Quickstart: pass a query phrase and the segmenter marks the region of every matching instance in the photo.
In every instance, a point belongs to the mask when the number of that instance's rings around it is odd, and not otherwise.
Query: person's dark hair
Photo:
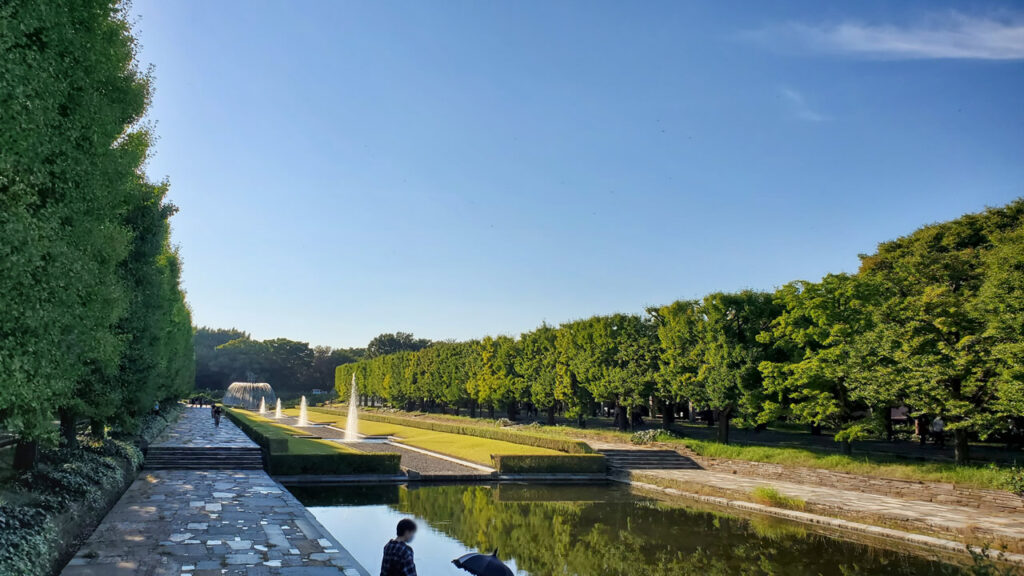
[[[397,536],[401,537],[410,532],[413,532],[417,530],[417,526],[415,522],[409,519],[403,519],[398,522],[397,527]]]

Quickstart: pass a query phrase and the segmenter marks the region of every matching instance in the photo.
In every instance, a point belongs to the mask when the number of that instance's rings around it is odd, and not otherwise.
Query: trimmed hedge
[[[229,408],[224,412],[226,416],[266,452],[271,454],[289,452],[289,445],[294,438],[287,430],[267,423],[259,422],[238,413],[233,409]]]
[[[401,470],[400,465],[401,455],[394,453],[353,453],[339,452],[334,454],[271,454],[270,461],[271,473],[279,475],[301,475],[305,474],[316,475],[349,474],[399,474]]]
[[[303,445],[317,441],[294,437],[288,429],[269,422],[263,422],[254,419],[233,409],[228,409],[224,413],[255,442],[262,447],[271,473],[279,475],[298,475],[303,474],[322,475],[373,474],[397,474],[401,472],[399,454],[372,454],[355,451],[343,452],[340,446],[337,452],[313,453],[303,449]]]
[[[598,454],[575,454],[571,455],[493,455],[492,460],[495,468],[499,473],[514,474],[535,474],[546,473],[569,474],[603,474],[607,471],[605,456]]]
[[[550,437],[526,433],[518,430],[510,430],[502,428],[468,425],[440,422],[415,418],[396,416],[374,412],[360,412],[359,418],[366,420],[406,426],[441,432],[471,436],[554,450],[571,454],[593,454],[594,450],[585,442],[571,439]],[[347,410],[343,411],[339,409],[317,407],[313,410],[334,414],[347,415]]]

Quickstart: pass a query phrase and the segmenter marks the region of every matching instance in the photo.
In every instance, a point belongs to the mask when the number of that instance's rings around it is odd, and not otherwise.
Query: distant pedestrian
[[[215,424],[215,427],[219,427],[223,413],[223,409],[219,406],[215,406],[213,409],[213,416]]]
[[[931,432],[934,437],[934,441],[938,447],[943,448],[945,444],[944,428],[945,424],[940,415],[935,417],[931,424]]]
[[[403,519],[398,523],[396,531],[397,536],[388,542],[384,548],[380,576],[417,576],[414,560],[413,550],[409,545],[414,539],[417,528],[416,523],[409,519]]]
[[[155,403],[153,409],[153,413],[157,415],[161,414],[160,413],[160,406],[159,401],[155,401]]]

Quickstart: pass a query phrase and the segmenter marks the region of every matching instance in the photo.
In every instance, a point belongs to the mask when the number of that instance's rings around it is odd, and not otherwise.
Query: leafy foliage
[[[730,420],[745,426],[763,425],[780,419],[833,429],[837,441],[847,442],[886,434],[889,409],[906,405],[914,416],[942,416],[955,436],[958,461],[967,462],[967,440],[1024,431],[1024,222],[1024,200],[923,228],[905,237],[881,244],[876,254],[863,256],[859,273],[828,275],[816,282],[794,281],[771,293],[749,291],[718,293],[648,309],[646,316],[617,314],[540,327],[517,338],[503,336],[440,344],[372,357],[337,368],[335,385],[344,398],[354,374],[363,400],[401,408],[466,407],[475,415],[477,407],[503,408],[513,420],[522,408],[547,410],[550,423],[558,411],[581,422],[600,407],[614,410],[621,428],[633,423],[633,414],[657,400],[658,406],[689,405],[718,420],[720,441],[727,441]]]
[[[179,281],[181,261],[169,241],[169,219],[177,209],[165,201],[167,183],[150,183],[143,170],[152,136],[141,122],[151,96],[151,78],[136,67],[136,45],[122,3],[111,0],[37,2],[16,0],[0,4],[0,213],[0,381],[0,422],[26,442],[52,439],[55,414],[70,424],[83,415],[95,420],[125,423],[148,411],[156,400],[178,396],[193,384],[191,319]]]

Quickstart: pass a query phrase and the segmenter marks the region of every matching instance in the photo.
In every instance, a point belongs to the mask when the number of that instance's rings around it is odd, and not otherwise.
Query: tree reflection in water
[[[941,575],[962,573],[959,568],[922,557],[820,535],[774,519],[751,520],[669,504],[631,494],[623,488],[603,486],[446,485],[413,487],[384,487],[293,490],[304,503],[317,506],[386,504],[403,514],[414,516],[469,548],[484,551],[499,549],[503,558],[514,558],[518,568],[534,576],[561,576],[800,575]]]

